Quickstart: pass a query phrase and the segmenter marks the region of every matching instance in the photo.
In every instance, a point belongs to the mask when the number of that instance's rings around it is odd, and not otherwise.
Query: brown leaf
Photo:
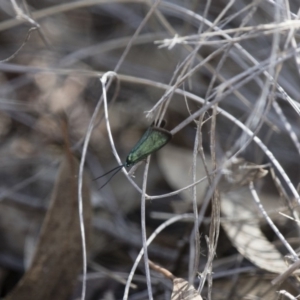
[[[248,185],[250,182],[255,181],[267,175],[268,171],[260,166],[250,162],[245,161],[243,158],[235,158],[230,160],[224,165],[223,172],[223,176],[219,184],[219,187],[221,190],[223,192],[236,189],[242,186]]]
[[[176,147],[171,145],[167,145],[158,152],[157,153],[157,158],[158,156],[160,166],[170,186],[176,190],[184,187],[189,185],[193,183],[192,178],[193,155],[191,151],[183,148]],[[183,213],[191,209],[192,201],[192,190],[188,189],[181,192],[183,202],[174,202],[173,208],[176,213]],[[204,181],[196,186],[197,190],[197,199],[199,205],[202,201],[207,189],[207,180]],[[200,179],[206,176],[206,175],[201,158],[199,157],[197,160],[197,179]]]
[[[157,153],[160,166],[168,182],[175,190],[180,189],[193,183],[192,178],[193,155],[192,151],[170,145],[169,144]],[[222,170],[223,174],[219,183],[218,187],[221,192],[227,192],[231,190],[235,190],[246,185],[251,181],[257,180],[267,175],[268,171],[264,169],[260,166],[253,163],[248,162],[241,158],[236,158],[228,161]],[[180,193],[183,199],[182,203],[177,201],[173,203],[174,212],[179,213],[184,213],[191,209],[192,195],[191,189],[187,189]],[[208,188],[207,179],[196,185],[197,193],[197,201],[199,205],[203,200]],[[202,159],[198,155],[197,162],[197,180],[206,177],[206,173],[203,164]],[[206,163],[210,174],[212,171],[212,165],[210,157],[206,156]]]
[[[31,266],[12,292],[4,299],[9,300],[39,300],[68,299],[73,289],[82,266],[82,259],[81,240],[79,224],[77,194],[77,185],[78,163],[76,158],[69,154],[62,162],[54,188],[49,209],[46,215],[41,231],[34,258]],[[83,186],[83,192],[86,232],[89,233],[90,229],[91,208],[89,201],[89,193],[86,181],[84,179]]]
[[[151,261],[149,261],[149,266],[154,270],[160,273],[167,278],[172,280],[173,282],[173,289],[172,293],[171,300],[202,300],[202,298],[192,285],[191,285],[185,280],[184,279],[175,277],[170,271],[156,264]]]
[[[217,300],[239,299],[248,300],[252,299],[269,300],[279,299],[277,291],[278,291],[278,286],[277,288],[271,285],[270,278],[263,273],[254,275],[240,274],[238,278],[235,280],[230,276],[218,279],[213,281],[212,295],[212,299]],[[292,293],[295,293],[295,291],[291,284],[286,282],[280,289],[284,289]],[[289,300],[284,298],[281,300]]]
[[[223,222],[222,225],[227,235],[239,252],[245,257],[257,266],[270,272],[279,273],[284,272],[287,268],[282,255],[272,243],[268,240],[259,227],[259,221],[257,218],[257,214],[245,208],[245,204],[247,200],[251,201],[251,199],[242,198],[245,203],[240,203],[239,201],[234,201],[234,199],[224,195],[221,202],[221,210],[223,215],[233,222]],[[249,222],[242,221],[237,223],[237,216],[240,218],[248,219]]]
[[[192,285],[191,285],[185,280],[181,278],[175,278],[173,281],[173,289],[172,293],[171,300],[202,300],[202,298]]]

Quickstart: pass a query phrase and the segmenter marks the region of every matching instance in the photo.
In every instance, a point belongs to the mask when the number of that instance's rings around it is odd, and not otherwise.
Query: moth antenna
[[[93,179],[93,181],[94,181],[103,177],[109,174],[115,170],[122,168],[124,165],[124,164],[120,166],[118,166],[114,168],[102,175],[98,177]]]
[[[117,171],[113,173],[111,177],[109,177],[109,178],[99,189],[99,190],[101,189],[108,184],[111,179],[123,168],[123,164],[122,166],[118,166],[118,167],[113,169],[113,170],[111,170],[107,173],[105,174],[107,174],[113,171],[114,169],[115,170]],[[101,177],[104,176],[103,174]]]

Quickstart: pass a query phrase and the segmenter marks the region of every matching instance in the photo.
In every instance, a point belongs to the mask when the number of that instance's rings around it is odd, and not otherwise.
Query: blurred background
[[[299,246],[299,228],[297,223],[277,214],[281,211],[296,218],[298,203],[289,185],[288,178],[296,189],[300,180],[299,163],[300,148],[298,142],[299,128],[299,4],[297,0],[281,1],[109,1],[1,0],[0,8],[0,214],[0,297],[4,299],[76,299],[80,298],[82,261],[77,205],[77,177],[84,141],[93,112],[103,92],[99,78],[107,71],[116,71],[119,80],[114,80],[108,90],[109,120],[116,149],[123,163],[132,148],[152,123],[157,113],[153,108],[168,90],[187,74],[169,99],[164,118],[170,131],[210,101],[218,101],[215,130],[211,126],[212,111],[209,107],[203,114],[203,125],[199,130],[199,115],[176,133],[170,143],[151,157],[147,186],[147,195],[164,195],[193,183],[193,154],[196,138],[201,130],[201,141],[210,171],[211,133],[215,132],[215,153],[220,163],[232,149],[238,150],[247,140],[239,122],[254,132],[269,149],[263,148],[252,140],[238,156],[256,165],[267,164],[268,175],[256,181],[256,189],[266,210],[295,251]],[[86,299],[122,299],[128,274],[142,246],[141,229],[141,195],[121,172],[99,191],[106,178],[92,180],[118,165],[109,142],[102,104],[96,119],[86,157],[84,183],[86,230],[88,241],[88,271]],[[297,278],[289,277],[280,288],[271,285],[271,281],[288,266],[284,257],[289,253],[268,225],[255,205],[249,189],[240,183],[249,176],[242,174],[239,182],[225,181],[226,188],[221,191],[221,227],[211,275],[212,288],[205,283],[201,296],[216,299],[277,299],[277,290],[282,289],[296,296],[300,293]],[[191,271],[189,265],[193,220],[177,221],[158,234],[148,250],[150,259],[170,271],[177,277],[188,278]],[[172,196],[149,200],[146,204],[146,223],[148,236],[164,222],[175,215],[193,212],[193,196],[200,212],[207,193],[207,183],[197,185],[197,195],[190,189]],[[200,259],[198,271],[202,273],[207,261],[208,249],[206,237],[210,235],[212,205],[208,202],[200,223]],[[140,262],[130,290],[129,299],[148,299],[144,265]],[[154,299],[171,299],[172,282],[156,272],[151,272]],[[144,166],[143,162],[134,173],[134,181],[142,187]],[[197,159],[197,180],[207,176],[199,153]],[[275,168],[271,177],[270,152],[283,169]],[[252,250],[249,244],[254,240],[259,242]],[[129,52],[120,60],[126,48]],[[200,283],[196,275],[195,286]]]

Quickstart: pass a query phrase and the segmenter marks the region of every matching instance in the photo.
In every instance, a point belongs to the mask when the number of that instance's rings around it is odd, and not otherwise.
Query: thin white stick
[[[148,290],[148,295],[150,300],[153,300],[153,296],[151,284],[151,278],[149,266],[148,252],[147,249],[147,243],[146,222],[146,195],[145,197],[146,192],[147,182],[148,172],[149,168],[150,156],[148,156],[144,172],[143,185],[142,189],[141,206],[141,222],[142,238],[144,257],[145,269],[147,286]]]
[[[254,200],[260,211],[261,212],[268,223],[273,230],[274,232],[281,241],[286,248],[296,261],[300,259],[299,258],[297,254],[284,237],[281,233],[268,215],[260,201],[260,200],[254,186],[253,182],[250,182],[249,187],[250,190]]]
[[[154,200],[169,197],[176,195],[183,191],[195,186],[196,185],[206,180],[207,180],[207,176],[204,177],[199,180],[193,183],[184,187],[184,188],[179,189],[169,193],[165,194],[150,196],[147,197],[147,200]]]
[[[27,43],[30,37],[32,32],[38,29],[37,27],[31,27],[28,31],[26,36],[20,47],[11,55],[5,59],[1,60],[0,63],[8,62],[16,57],[24,47]]]
[[[148,239],[147,242],[147,247],[148,247],[159,233],[167,227],[176,222],[185,219],[189,219],[193,220],[194,217],[193,214],[184,214],[180,215],[177,215],[161,224],[151,235]],[[139,253],[135,261],[128,278],[127,281],[123,297],[123,300],[128,300],[129,289],[135,272],[138,265],[144,253],[144,249],[142,248]]]
[[[109,119],[108,110],[107,99],[105,87],[106,82],[108,78],[109,77],[113,77],[118,75],[114,72],[110,71],[102,75],[100,80],[102,84],[103,93],[104,109],[106,125],[109,138],[113,154],[115,157],[117,161],[120,166],[123,165],[123,164],[119,156],[115,146],[111,131]],[[142,193],[142,190],[140,188],[133,180],[129,175],[126,169],[123,166],[122,171],[131,183],[139,192],[140,193]],[[145,196],[148,197],[148,195]]]
[[[280,290],[278,293],[281,295],[283,295],[289,299],[292,300],[297,300],[298,296],[297,298],[292,295],[288,292],[284,290]]]
[[[79,169],[78,182],[78,205],[79,213],[80,227],[82,247],[83,257],[83,266],[82,283],[82,287],[81,300],[85,300],[86,288],[87,263],[86,243],[85,232],[84,220],[83,209],[82,188],[83,178],[83,173],[86,156],[88,145],[92,132],[95,122],[97,116],[102,103],[101,97],[96,106],[89,124],[87,132],[84,141]]]
[[[297,220],[294,218],[288,215],[281,212],[279,212],[279,214],[285,217],[298,223],[299,225],[300,221],[298,220]]]
[[[192,201],[193,205],[194,221],[194,227],[190,236],[190,244],[189,267],[189,283],[192,284],[196,274],[197,274],[199,265],[200,247],[200,239],[198,221],[198,212],[197,193],[197,189],[195,185],[192,190],[193,195],[193,199]],[[192,168],[193,176],[193,182],[197,181],[196,180],[197,168],[197,161],[199,142],[199,130],[201,130],[201,124],[198,124],[196,133],[195,138],[193,154],[193,164]]]
[[[16,14],[16,18],[20,20],[23,20],[29,23],[35,27],[38,28],[40,28],[40,25],[34,20],[24,13],[22,9],[18,6],[15,0],[11,0],[11,3]]]
[[[78,182],[78,206],[79,214],[80,228],[82,245],[83,259],[82,287],[81,300],[85,300],[86,288],[87,266],[87,254],[86,245],[85,228],[84,224],[83,205],[82,193],[83,173],[85,161],[88,145],[97,116],[102,103],[102,98],[100,98],[96,106],[89,124],[87,132],[84,141],[79,169]],[[108,76],[116,75],[112,72],[107,72],[109,73],[105,73],[101,79],[103,90],[103,94],[104,104],[106,104],[106,93],[105,84]]]

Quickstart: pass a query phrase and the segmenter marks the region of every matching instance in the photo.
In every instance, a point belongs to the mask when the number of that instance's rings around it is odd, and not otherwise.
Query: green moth
[[[124,166],[129,167],[144,159],[149,155],[159,150],[171,140],[172,134],[168,131],[162,128],[155,127],[151,126],[144,134],[138,142],[132,149],[126,159]]]
[[[128,155],[125,162],[120,166],[114,168],[108,172],[95,179],[101,178],[114,171],[113,175],[110,177],[104,185],[102,185],[100,189],[104,187],[123,167],[130,167],[143,160],[149,155],[157,151],[167,144],[172,138],[172,134],[167,130],[160,127],[156,127],[153,123],[148,129],[137,143],[132,149]],[[165,122],[162,122],[162,126],[164,126]]]

